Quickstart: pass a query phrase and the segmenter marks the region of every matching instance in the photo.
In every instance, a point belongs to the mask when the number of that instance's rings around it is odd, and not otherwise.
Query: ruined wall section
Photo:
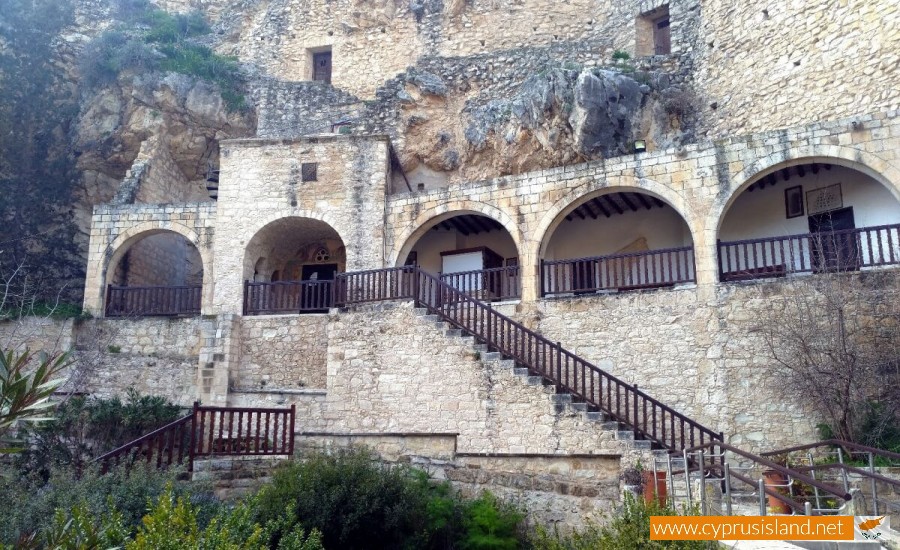
[[[703,1],[694,78],[704,97],[704,114],[712,136],[743,134],[900,107],[900,32],[900,7],[893,0],[877,0],[869,2],[827,2],[811,0],[789,3],[775,3],[758,0],[737,3],[726,0]]]

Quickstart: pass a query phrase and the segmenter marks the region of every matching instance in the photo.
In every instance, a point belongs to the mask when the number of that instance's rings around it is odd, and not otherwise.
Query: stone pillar
[[[236,366],[240,359],[241,345],[241,317],[237,315],[224,314],[213,317],[204,317],[201,327],[202,346],[199,355],[198,384],[198,393],[197,398],[204,404],[215,406],[226,406],[230,382],[230,369],[232,365]]]

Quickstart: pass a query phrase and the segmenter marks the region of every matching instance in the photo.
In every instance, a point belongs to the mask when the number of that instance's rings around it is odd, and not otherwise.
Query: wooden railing
[[[445,273],[440,275],[441,280],[452,287],[484,301],[494,301],[519,299],[521,295],[520,290],[520,270],[518,265],[505,267],[452,273]]]
[[[722,433],[717,433],[576,355],[497,311],[489,305],[447,284],[436,277],[414,266],[359,273],[339,274],[337,288],[347,293],[336,294],[336,302],[343,306],[368,302],[409,299],[476,337],[491,349],[511,358],[524,367],[597,410],[603,411],[613,419],[627,425],[638,438],[650,440],[658,446],[675,450],[723,439]]]
[[[222,456],[271,455],[292,455],[294,448],[295,406],[288,408],[249,408],[207,407],[195,402],[192,413],[143,436],[95,459],[100,464],[101,472],[106,472],[111,467],[123,464],[129,465],[143,461],[158,468],[165,468],[175,464],[188,464],[188,470],[192,472],[194,460],[199,457]]]
[[[327,311],[333,304],[333,280],[317,281],[254,282],[245,281],[244,292],[244,315],[256,315],[286,313],[305,313]]]
[[[575,293],[584,293],[605,290],[615,290],[619,291],[668,287],[677,284],[695,282],[695,267],[693,246],[650,251],[563,260],[541,261],[541,296]]]
[[[153,286],[133,287],[108,285],[107,290],[105,316],[110,317],[195,315],[200,314],[202,289],[201,285],[179,286]]]
[[[718,247],[720,277],[721,281],[732,281],[783,276],[790,273],[839,271],[850,271],[868,267],[900,265],[900,224],[894,224],[828,232],[799,234],[775,237],[724,242],[720,241]]]

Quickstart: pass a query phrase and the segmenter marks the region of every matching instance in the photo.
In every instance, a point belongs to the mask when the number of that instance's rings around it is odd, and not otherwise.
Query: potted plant
[[[639,465],[636,467],[628,467],[623,470],[620,477],[623,483],[624,491],[633,494],[635,497],[642,494],[643,479],[642,472]]]
[[[762,474],[766,489],[784,496],[788,496],[789,492],[790,482],[786,474],[778,470],[772,469],[763,469]],[[768,509],[771,513],[780,514],[788,514],[792,512],[790,506],[771,494],[767,494]],[[774,455],[770,459],[777,464],[783,466],[787,465],[788,459],[788,455]]]

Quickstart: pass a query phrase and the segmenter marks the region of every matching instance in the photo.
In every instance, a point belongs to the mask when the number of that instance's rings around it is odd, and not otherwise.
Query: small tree
[[[812,404],[825,420],[823,434],[869,445],[894,446],[897,442],[900,406],[900,279],[895,274],[884,273],[823,273],[793,280],[785,285],[780,296],[764,296],[767,305],[756,327],[776,368],[775,372],[785,386],[795,392],[799,400]]]
[[[15,441],[9,437],[14,433],[19,422],[34,422],[47,419],[46,411],[53,406],[49,399],[56,388],[62,384],[63,380],[56,377],[70,364],[69,355],[65,353],[49,355],[42,353],[35,354],[27,350],[20,354],[11,350],[0,352],[0,453],[14,452],[21,449],[15,446],[8,447],[4,446]]]

